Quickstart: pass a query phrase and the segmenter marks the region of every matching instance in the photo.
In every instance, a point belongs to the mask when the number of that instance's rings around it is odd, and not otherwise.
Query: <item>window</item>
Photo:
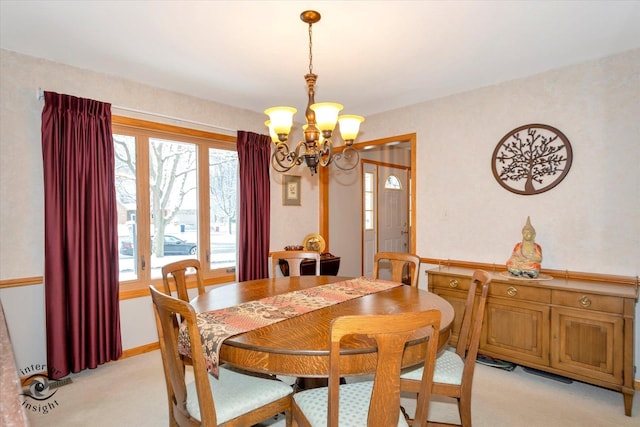
[[[235,138],[201,131],[118,117],[113,117],[113,132],[115,152],[116,187],[118,210],[119,261],[121,294],[131,291],[133,296],[145,294],[149,283],[161,285],[162,267],[168,263],[183,259],[197,257],[202,265],[202,274],[208,284],[235,280],[236,252],[236,232],[238,165]]]
[[[364,175],[364,230],[374,230],[374,213],[375,215],[374,206],[374,174],[370,172],[366,172]]]
[[[400,180],[395,176],[393,175],[389,175],[386,180],[384,188],[387,189],[396,190],[400,190],[402,189]]]
[[[211,269],[220,268],[236,268],[236,242],[237,235],[236,231],[238,207],[238,163],[237,152],[221,149],[209,148],[209,185],[211,222],[210,261]]]

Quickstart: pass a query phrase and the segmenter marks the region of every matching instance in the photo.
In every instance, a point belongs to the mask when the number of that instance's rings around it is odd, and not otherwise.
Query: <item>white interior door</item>
[[[378,251],[405,252],[409,252],[409,241],[408,192],[408,185],[407,170],[404,168],[398,168],[387,166],[379,166],[378,171]]]

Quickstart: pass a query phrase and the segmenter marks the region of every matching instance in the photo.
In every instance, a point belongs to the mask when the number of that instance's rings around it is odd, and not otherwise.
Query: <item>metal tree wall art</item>
[[[494,176],[500,185],[511,192],[524,195],[538,194],[550,190],[561,182],[567,174],[571,166],[572,160],[572,149],[569,141],[563,133],[554,127],[541,124],[528,124],[517,128],[506,134],[497,145],[493,153],[492,162],[492,169]]]

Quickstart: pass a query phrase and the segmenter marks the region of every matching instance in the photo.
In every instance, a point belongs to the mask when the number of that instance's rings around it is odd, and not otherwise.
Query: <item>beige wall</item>
[[[358,139],[362,142],[415,132],[417,172],[416,208],[417,252],[422,257],[465,260],[504,265],[521,233],[526,217],[530,216],[537,233],[537,242],[543,246],[543,268],[633,276],[640,275],[640,49],[624,54],[468,92],[368,117]],[[538,195],[524,196],[508,192],[495,181],[491,169],[491,156],[499,140],[510,130],[528,123],[548,124],[562,130],[573,146],[573,162],[570,172],[556,188]],[[333,199],[332,193],[330,211],[332,217],[340,216],[340,231],[331,227],[331,247],[338,246],[350,238],[346,230],[360,228],[360,217],[346,214],[352,205],[359,207],[360,199],[350,200],[351,195]],[[342,171],[335,180],[347,183],[358,179]]]
[[[518,239],[525,217],[530,214],[544,252],[543,266],[549,268],[636,276],[640,274],[640,56],[640,49],[624,54],[493,86],[369,117],[363,125],[360,141],[416,132],[417,136],[417,253],[424,257],[459,259],[503,264]],[[245,111],[115,78],[0,50],[0,279],[43,275],[43,208],[40,121],[42,102],[36,98],[38,88],[106,101],[118,105],[233,129],[263,132],[264,115]],[[494,181],[490,164],[491,154],[499,139],[510,130],[525,123],[543,123],[557,127],[569,137],[574,151],[573,167],[563,182],[553,190],[536,196],[518,196],[503,189]],[[0,290],[19,366],[45,362],[42,285]],[[280,174],[272,173],[271,250],[300,242],[307,233],[316,232],[318,219],[317,180],[301,167],[290,174],[303,176],[302,207],[281,206]],[[124,349],[135,347],[155,340],[155,331],[148,297],[121,302]],[[359,217],[347,200],[332,202],[332,231],[339,220],[343,237],[353,242],[360,238]],[[345,247],[331,233],[331,251],[338,255]],[[640,327],[636,326],[636,362],[640,360]]]
[[[626,54],[549,72],[370,117],[362,138],[371,139],[412,132],[417,133],[417,253],[424,257],[470,260],[503,265],[510,254],[515,242],[521,239],[521,230],[528,215],[537,232],[537,240],[543,247],[543,268],[635,276],[640,275],[640,49]],[[538,195],[524,196],[505,191],[495,180],[491,170],[491,156],[499,140],[510,130],[529,123],[548,124],[561,130],[570,140],[573,150],[573,164],[567,176],[556,188]]]

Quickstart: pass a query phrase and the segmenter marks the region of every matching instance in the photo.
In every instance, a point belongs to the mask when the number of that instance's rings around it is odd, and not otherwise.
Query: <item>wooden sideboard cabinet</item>
[[[634,326],[635,306],[638,296],[638,283],[556,278],[550,280],[530,280],[510,279],[494,271],[487,301],[479,353],[492,357],[618,391],[623,394],[626,415],[631,416],[634,391]],[[473,269],[460,267],[439,267],[427,270],[429,290],[447,299],[454,307],[456,314],[451,342],[455,345]]]

